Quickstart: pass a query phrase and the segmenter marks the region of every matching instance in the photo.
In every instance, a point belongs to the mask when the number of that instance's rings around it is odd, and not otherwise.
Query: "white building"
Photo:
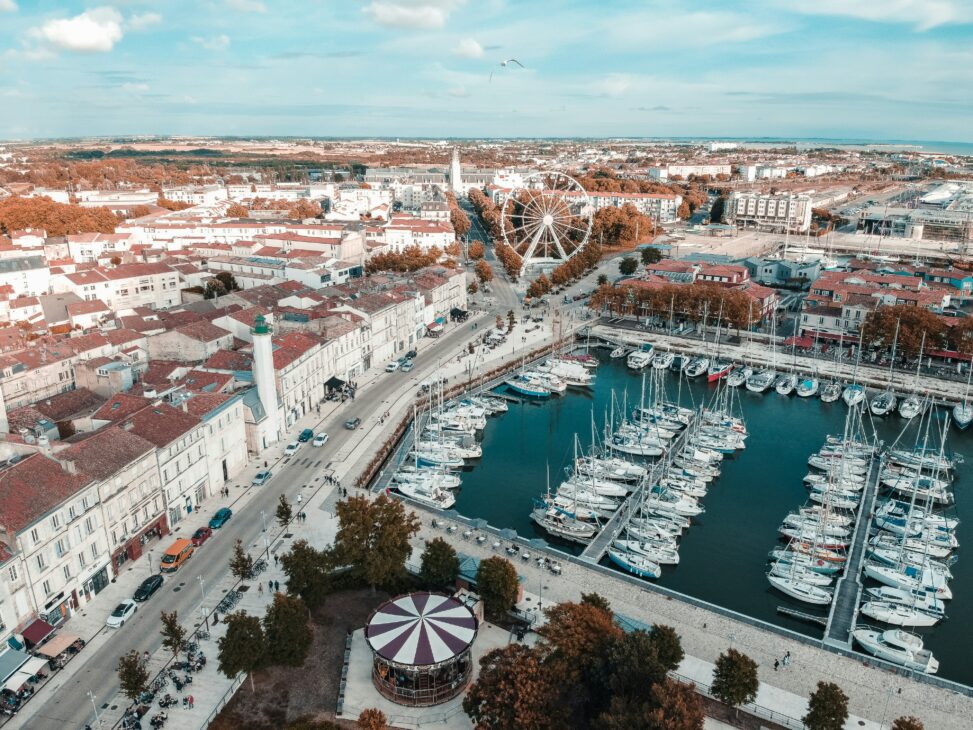
[[[733,192],[727,201],[724,214],[726,222],[739,227],[782,232],[787,231],[801,233],[809,230],[812,214],[812,206],[810,197],[806,195],[796,195],[788,193],[775,194],[752,192]]]
[[[687,179],[691,176],[699,177],[704,176],[709,176],[714,178],[718,175],[730,176],[732,167],[728,164],[684,164],[682,165],[666,165],[647,168],[650,178],[664,180],[676,178]]]
[[[129,308],[146,307],[157,309],[172,307],[181,302],[179,274],[167,265],[160,263],[130,263],[108,268],[96,268],[52,277],[52,288],[54,293],[73,292],[85,301],[101,300],[116,312]]]
[[[22,255],[15,257],[0,257],[0,286],[11,286],[15,296],[37,296],[48,293],[51,285],[50,270],[43,256],[37,255]]]
[[[203,186],[189,186],[167,187],[162,189],[162,196],[168,200],[187,203],[194,206],[199,205],[209,205],[228,198],[227,189],[219,185],[205,185]]]

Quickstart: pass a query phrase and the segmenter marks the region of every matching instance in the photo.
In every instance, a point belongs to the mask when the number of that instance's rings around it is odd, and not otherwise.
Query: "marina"
[[[667,369],[650,366],[641,372],[628,367],[624,357],[611,358],[605,349],[591,385],[536,399],[509,391],[500,383],[496,390],[507,410],[496,414],[476,436],[482,455],[454,472],[463,484],[453,491],[455,512],[528,539],[545,541],[550,547],[623,570],[678,592],[845,647],[850,647],[850,633],[860,624],[886,630],[893,627],[860,615],[859,609],[878,585],[859,571],[877,542],[898,549],[903,544],[878,535],[866,519],[851,526],[847,542],[850,569],[834,579],[834,601],[823,607],[809,605],[774,589],[768,581],[768,541],[784,515],[807,503],[800,513],[820,503],[809,499],[808,456],[834,446],[826,437],[846,434],[849,409],[842,398],[826,403],[822,398],[780,394],[775,387],[759,393],[742,388],[730,389],[750,434],[746,450],[728,454],[704,492],[698,513],[671,520],[672,538],[658,520],[642,525],[654,533],[625,532],[646,502],[646,490],[658,482],[669,457],[656,459],[616,453],[629,462],[653,470],[650,477],[635,482],[625,497],[598,494],[592,486],[609,491],[609,474],[592,475],[593,462],[578,459],[589,452],[591,442],[604,442],[604,425],[614,411],[616,428],[622,413],[632,418],[643,395],[643,377],[660,377],[667,397],[692,410],[711,401],[720,378],[688,380]],[[963,648],[973,642],[973,602],[964,588],[973,583],[969,562],[959,561],[950,566],[955,597],[949,604],[949,619],[930,627],[908,626],[909,636],[918,636],[939,665],[938,676],[969,684],[973,676]],[[915,442],[922,423],[941,428],[948,409],[930,408],[937,418],[872,417],[866,397],[855,404],[864,431],[872,430],[881,442],[904,453]],[[533,520],[538,502],[560,484],[575,481],[575,492],[560,491],[556,498],[561,518],[583,526],[578,540],[563,540]],[[888,465],[877,461],[869,467],[848,461],[848,484],[867,485],[851,509],[867,518]],[[971,503],[961,483],[973,478],[966,463],[955,464],[955,513],[961,516]],[[949,444],[960,454],[967,450],[969,435],[950,427]],[[674,436],[670,453],[678,451],[694,429],[687,426]],[[955,529],[957,544],[969,538],[969,528],[962,521]],[[691,505],[697,500],[680,495],[679,505]],[[580,494],[592,502],[580,506]]]

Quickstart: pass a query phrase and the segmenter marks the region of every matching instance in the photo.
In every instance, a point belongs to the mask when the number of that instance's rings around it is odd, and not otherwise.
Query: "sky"
[[[116,0],[107,2],[0,0],[0,139],[152,134],[434,137],[806,137],[973,142],[973,0],[398,0]]]

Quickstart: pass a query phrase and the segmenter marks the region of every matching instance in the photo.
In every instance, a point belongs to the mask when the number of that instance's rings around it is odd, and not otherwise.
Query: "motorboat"
[[[613,359],[618,359],[627,357],[634,349],[628,346],[620,345],[619,346],[610,351],[609,357]]]
[[[576,387],[589,387],[593,384],[595,376],[590,370],[579,363],[555,357],[546,361],[537,367],[538,371],[559,379],[569,386]]]
[[[698,357],[693,359],[692,359],[686,367],[684,372],[688,378],[695,378],[700,376],[707,372],[710,362],[708,357]]]
[[[792,373],[781,375],[775,383],[775,390],[780,395],[787,396],[794,392],[798,383],[797,375]]]
[[[917,396],[913,394],[903,399],[900,403],[898,408],[900,416],[907,419],[912,419],[919,415],[923,409],[923,401]]]
[[[842,398],[847,406],[851,407],[860,403],[865,399],[865,387],[857,383],[854,383],[847,386],[842,393]]]
[[[727,376],[733,368],[733,362],[728,360],[720,360],[718,359],[711,362],[707,370],[707,378],[710,383],[715,382]]]
[[[417,482],[398,482],[393,485],[395,489],[408,498],[419,503],[438,509],[444,510],[449,509],[455,505],[456,498],[450,491],[436,487],[429,487]]]
[[[674,565],[679,563],[679,552],[672,543],[665,543],[654,541],[624,540],[615,540],[613,544],[626,552],[641,555],[660,565]]]
[[[411,472],[397,471],[392,478],[393,484],[404,483],[413,483],[428,488],[436,487],[447,490],[458,489],[461,485],[461,478],[449,472],[428,469],[421,469]]]
[[[917,607],[923,610],[935,613],[944,614],[945,610],[945,603],[940,599],[930,592],[919,590],[908,590],[882,585],[882,586],[866,588],[866,592],[870,597],[879,601],[897,603],[904,605]]]
[[[856,627],[852,632],[853,639],[868,653],[878,658],[910,669],[928,674],[935,674],[938,670],[939,664],[930,651],[925,649],[922,638],[899,629],[881,631],[862,625]]]
[[[535,508],[531,514],[531,519],[544,530],[552,535],[571,542],[588,543],[597,535],[599,527],[589,522],[581,521],[565,515],[555,508]]]
[[[652,361],[652,367],[655,369],[666,369],[671,366],[675,356],[672,352],[667,350],[658,352],[654,357]]]
[[[745,366],[740,366],[733,369],[726,377],[726,384],[730,387],[736,388],[745,384],[753,372],[752,368]]]
[[[658,579],[661,575],[661,567],[645,556],[612,548],[608,548],[608,557],[617,566],[639,577],[649,579]]]
[[[538,370],[531,370],[524,373],[530,379],[541,383],[552,393],[556,393],[560,394],[566,392],[567,388],[567,383],[562,379],[549,372],[545,372]]]
[[[421,440],[416,442],[415,447],[416,451],[421,452],[435,450],[438,448],[444,448],[462,459],[476,459],[482,457],[482,449],[480,445],[475,443],[471,446],[464,446],[457,442],[441,443],[434,441],[423,441]]]
[[[887,415],[895,410],[898,403],[896,395],[892,391],[888,390],[873,397],[870,403],[870,410],[873,415],[881,417]]]
[[[841,396],[842,392],[842,388],[841,384],[835,381],[831,381],[822,388],[820,392],[820,398],[822,402],[827,403],[836,402]]]
[[[746,389],[753,392],[761,393],[767,390],[773,383],[776,377],[775,371],[765,369],[753,373],[746,381]]]
[[[812,397],[818,394],[819,388],[819,380],[815,377],[812,376],[801,379],[796,390],[798,397]]]
[[[639,371],[644,369],[650,365],[653,359],[652,346],[648,345],[648,350],[642,349],[632,351],[626,358],[626,364],[629,369]]]
[[[546,384],[539,380],[529,377],[524,374],[519,374],[506,380],[506,384],[510,389],[523,396],[538,398],[545,398],[551,396],[551,391]]]
[[[831,603],[833,596],[831,592],[820,586],[789,576],[784,576],[768,573],[767,579],[773,587],[785,594],[802,602],[818,605],[827,605]]]

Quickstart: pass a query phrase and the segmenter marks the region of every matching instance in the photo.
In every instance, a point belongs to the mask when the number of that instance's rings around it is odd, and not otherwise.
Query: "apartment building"
[[[651,167],[647,171],[650,178],[662,180],[679,179],[688,179],[692,177],[708,176],[715,178],[719,175],[729,176],[732,171],[730,164],[717,163],[719,164],[701,164],[667,165]]]
[[[217,202],[228,198],[227,189],[219,185],[206,185],[202,186],[189,186],[167,187],[162,189],[162,196],[170,201],[188,203],[193,206],[202,205],[211,205]]]
[[[107,268],[97,268],[65,274],[58,274],[51,278],[54,293],[73,292],[85,301],[100,300],[116,312],[141,307],[160,309],[175,306],[181,302],[179,274],[169,266],[162,263],[130,263]]]
[[[19,253],[14,257],[0,257],[0,287],[9,287],[15,296],[38,296],[50,292],[51,280],[50,268],[42,255],[23,255]]]
[[[725,204],[724,216],[727,223],[742,228],[754,228],[768,231],[802,233],[807,231],[810,227],[812,212],[810,196],[785,193],[774,194],[753,192],[733,192]]]

